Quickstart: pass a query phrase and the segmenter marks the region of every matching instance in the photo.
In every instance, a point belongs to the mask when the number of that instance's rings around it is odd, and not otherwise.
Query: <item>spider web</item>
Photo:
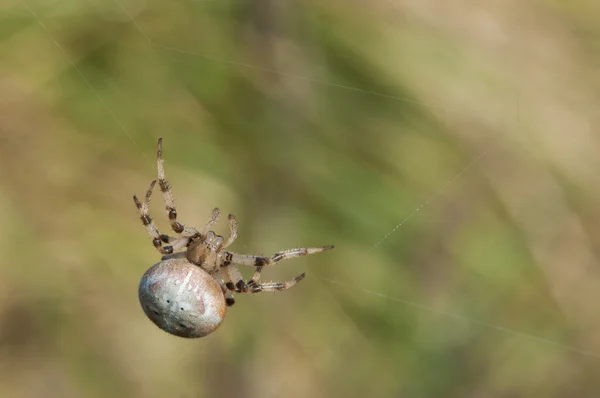
[[[480,320],[452,311],[434,307],[418,302],[359,287],[342,281],[318,277],[323,281],[374,296],[399,304],[445,317],[459,322],[463,322],[483,328],[529,340],[533,342],[552,346],[596,359],[600,359],[600,354],[575,346],[500,325]],[[228,64],[241,67],[254,69],[273,74],[306,81],[311,83],[383,98],[393,101],[405,102],[429,108],[439,109],[448,112],[455,112],[456,110],[428,103],[335,83],[310,77],[216,57],[210,55],[156,43],[144,30],[127,10],[119,0],[113,0],[136,28],[151,48],[165,50],[202,58],[208,61]],[[384,242],[421,211],[437,200],[458,180],[464,176],[488,155],[494,143],[490,142],[484,150],[452,177],[440,188],[423,201],[371,246],[367,252],[372,253]],[[137,149],[152,167],[153,163],[148,154],[144,152],[122,122],[88,79],[71,59],[59,42],[52,35],[41,19],[31,7],[23,0],[18,0],[36,20],[46,34],[52,41],[67,61],[93,93],[101,106],[109,113],[111,117],[127,138]],[[516,118],[518,122],[520,118],[518,96],[515,100]],[[511,139],[503,132],[503,137]]]

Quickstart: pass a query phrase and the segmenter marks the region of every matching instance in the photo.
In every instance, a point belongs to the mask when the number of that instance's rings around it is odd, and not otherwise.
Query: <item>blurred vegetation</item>
[[[600,3],[592,1],[349,1],[160,1],[156,0],[72,1],[10,0],[0,5],[0,221],[0,397],[14,397],[597,397],[600,390],[600,262],[599,114],[600,102]],[[164,137],[166,165],[182,222],[202,226],[214,205],[237,216],[241,234],[233,249],[245,253],[268,254],[284,248],[336,244],[335,251],[291,261],[266,272],[266,279],[286,279],[306,270],[308,278],[289,292],[239,297],[218,332],[193,342],[164,334],[146,319],[137,301],[138,278],[159,257],[143,229],[130,196],[143,193],[154,176],[156,138]],[[156,196],[152,213],[165,230],[160,198]]]

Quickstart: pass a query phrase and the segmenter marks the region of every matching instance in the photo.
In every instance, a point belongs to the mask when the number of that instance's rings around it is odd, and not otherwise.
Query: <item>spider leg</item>
[[[230,228],[230,236],[223,246],[221,247],[225,248],[229,246],[234,242],[237,237],[237,223],[235,217],[231,214],[230,213],[228,217]]]
[[[166,243],[171,243],[171,247],[172,246],[174,251],[186,248],[190,240],[190,236],[182,236],[175,238],[171,238],[171,240]]]
[[[331,245],[319,248],[302,248],[290,249],[275,253],[275,254],[269,257],[250,255],[243,255],[227,251],[223,251],[224,255],[221,259],[222,264],[225,265],[232,263],[238,265],[260,267],[272,265],[280,261],[293,258],[312,254],[332,249],[335,247]]]
[[[179,236],[181,237],[172,237],[167,235],[161,234],[160,237],[161,241],[165,243],[170,243],[173,248],[173,253],[165,255],[160,259],[163,260],[174,258],[186,258],[186,252],[174,252],[183,248],[187,246],[189,242],[189,237]]]
[[[225,294],[226,307],[227,306],[229,307],[234,305],[235,303],[235,299],[232,293],[228,291]]]
[[[235,304],[235,300],[231,289],[228,288],[225,283],[224,280],[225,278],[229,279],[226,277],[219,271],[218,271],[214,274],[215,280],[216,278],[220,286],[225,297],[226,305],[229,307]]]
[[[205,225],[202,234],[202,236],[206,236],[208,233],[210,229],[210,227],[218,221],[220,214],[220,209],[218,208],[214,208],[211,214],[211,216],[207,223]]]
[[[249,286],[253,286],[259,284],[260,279],[262,270],[263,267],[261,265],[260,267],[256,267],[255,270],[254,274],[252,278],[248,283]]]
[[[227,265],[221,268],[226,287],[231,291],[240,292],[244,293],[248,291],[248,286],[244,280],[242,275],[236,267],[231,265]]]
[[[280,291],[288,289],[294,286],[305,277],[304,272],[291,280],[283,282],[271,282],[260,284],[250,285],[249,289],[251,293]]]
[[[160,236],[161,240],[165,243],[171,243],[175,250],[179,249],[186,246],[189,240],[190,236],[181,236],[173,237],[168,235],[162,234]]]
[[[173,246],[162,246],[163,242],[167,243],[171,238],[166,235],[161,235],[158,230],[149,214],[149,205],[150,199],[156,180],[151,182],[143,203],[134,195],[133,198],[136,205],[140,212],[140,218],[147,231],[151,237],[154,247],[162,254],[169,254],[173,253]]]
[[[164,168],[164,160],[162,154],[162,138],[159,138],[157,148],[157,165],[159,186],[164,198],[166,214],[170,221],[170,225],[174,232],[178,234],[183,234],[187,236],[190,236],[198,232],[193,228],[184,226],[177,221],[177,212],[173,196],[170,185],[166,179]]]
[[[256,293],[264,291],[277,291],[289,289],[295,285],[306,276],[304,273],[297,276],[291,280],[283,282],[271,282],[262,284],[258,283],[260,278],[260,271],[257,271],[252,279],[248,283],[244,282],[242,275],[234,265],[227,265],[222,268],[224,279],[226,283],[225,285],[229,290],[241,293]]]
[[[247,282],[247,286],[251,293],[256,293],[262,291],[275,291],[288,289],[304,278],[305,274],[303,273],[295,277],[293,280],[284,282],[272,282],[261,284],[260,279],[263,266],[259,266],[261,267],[256,267],[255,272],[251,280]]]
[[[177,259],[186,258],[186,252],[178,252],[176,253],[168,254],[161,257],[161,261],[167,260],[170,259]]]

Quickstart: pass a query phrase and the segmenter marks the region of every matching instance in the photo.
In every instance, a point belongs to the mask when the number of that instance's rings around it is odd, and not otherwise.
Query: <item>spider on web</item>
[[[296,285],[306,275],[303,273],[288,281],[261,283],[260,279],[263,267],[277,264],[280,261],[333,249],[333,245],[316,248],[297,248],[280,251],[269,257],[234,253],[225,249],[233,243],[237,236],[237,224],[234,216],[229,214],[230,237],[226,240],[209,229],[218,221],[220,213],[219,208],[214,209],[210,218],[201,231],[192,226],[184,225],[177,221],[177,213],[170,185],[165,177],[161,137],[158,141],[157,157],[158,179],[151,182],[143,203],[134,195],[133,199],[140,212],[140,219],[148,232],[156,249],[163,255],[160,261],[148,269],[141,279],[139,287],[139,299],[145,313],[157,326],[168,333],[182,337],[192,338],[205,336],[217,329],[223,321],[227,307],[234,304],[233,292],[242,293],[254,293],[286,290]],[[177,235],[173,237],[160,233],[149,214],[149,203],[154,188],[157,181],[164,198],[166,214],[172,229]],[[246,283],[236,265],[255,267],[253,278]]]

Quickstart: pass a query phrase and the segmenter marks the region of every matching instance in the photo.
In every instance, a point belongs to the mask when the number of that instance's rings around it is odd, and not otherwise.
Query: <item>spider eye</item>
[[[139,297],[141,305],[149,319],[164,331],[177,336],[189,338],[203,337],[217,329],[224,319],[226,306],[224,295],[218,283],[207,272],[183,259],[170,259],[159,262],[148,269],[141,279],[139,287]]]

